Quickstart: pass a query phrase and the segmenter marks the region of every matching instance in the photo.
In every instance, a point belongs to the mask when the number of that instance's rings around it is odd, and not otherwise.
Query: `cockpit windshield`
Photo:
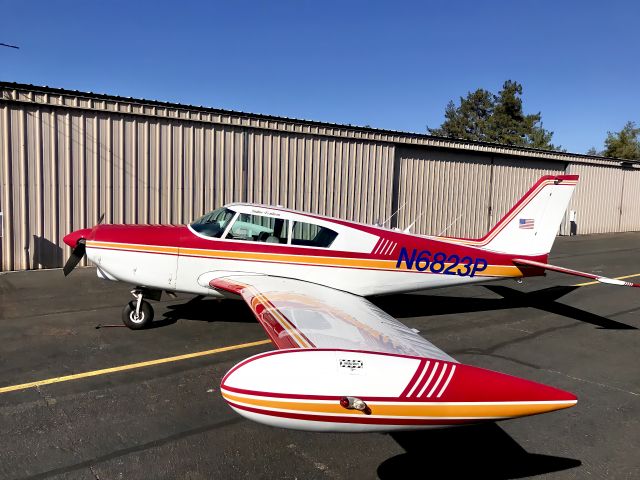
[[[225,207],[222,207],[211,212],[196,220],[190,225],[192,229],[199,233],[209,237],[214,237],[221,238],[230,221],[234,218],[236,212]]]

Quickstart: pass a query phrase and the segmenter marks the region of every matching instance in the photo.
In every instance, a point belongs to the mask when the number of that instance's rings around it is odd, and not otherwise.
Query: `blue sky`
[[[555,132],[553,141],[573,152],[585,152],[591,145],[601,149],[607,130],[619,130],[628,119],[640,122],[640,37],[637,32],[640,15],[640,3],[632,1],[420,1],[416,2],[338,1],[209,1],[60,1],[0,0],[0,42],[18,45],[20,50],[0,48],[0,80],[20,82],[324,121],[417,132],[441,125],[446,103],[480,87],[497,92],[506,78],[523,83],[525,112],[541,112],[545,127]]]

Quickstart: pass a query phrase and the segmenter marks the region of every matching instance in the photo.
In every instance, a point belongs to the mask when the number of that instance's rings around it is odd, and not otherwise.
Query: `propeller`
[[[85,244],[86,242],[84,238],[80,238],[77,242],[75,247],[74,247],[70,256],[65,264],[63,268],[64,275],[67,276],[72,272],[85,255],[86,248]]]
[[[72,272],[82,259],[86,252],[86,240],[91,234],[93,229],[82,229],[70,233],[64,237],[63,241],[73,249],[71,254],[63,268],[64,275],[67,276]],[[99,218],[96,226],[100,225],[104,219],[105,215],[103,212]]]

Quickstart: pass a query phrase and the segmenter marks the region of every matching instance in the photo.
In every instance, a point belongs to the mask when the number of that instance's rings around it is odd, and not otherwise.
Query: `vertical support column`
[[[249,164],[249,136],[248,129],[244,128],[242,131],[243,138],[242,159],[242,193],[241,202],[248,202],[249,170],[248,166]]]
[[[488,194],[489,202],[487,214],[487,226],[484,232],[488,232],[492,228],[493,224],[492,220],[493,212],[493,184],[494,172],[495,160],[493,156],[491,158],[490,168],[489,185],[488,184],[489,192],[489,196]]]
[[[92,167],[91,190],[93,210],[92,218],[93,220],[89,223],[99,222],[104,212],[102,211],[100,201],[101,197],[100,193],[102,186],[100,181],[101,177],[100,168],[100,149],[101,147],[99,142],[100,134],[98,114],[95,114],[91,120],[93,124],[92,133],[93,131],[92,146]]]
[[[29,173],[27,139],[27,123],[26,118],[27,114],[26,110],[22,109],[19,114],[19,136],[20,140],[19,149],[19,183],[20,223],[20,246],[21,250],[20,255],[19,268],[27,270],[32,268],[30,260],[32,252],[30,246],[30,222],[31,218],[30,213],[29,190],[27,180]]]
[[[34,238],[34,268],[43,268],[43,264],[50,265],[53,259],[47,258],[48,254],[42,247],[42,241],[45,236],[45,229],[44,222],[46,206],[43,201],[44,193],[43,168],[43,152],[41,111],[39,108],[31,113],[35,138],[34,147],[34,152],[35,182],[33,182],[34,194],[34,227],[35,233]],[[37,235],[37,241],[35,235]]]
[[[58,256],[57,261],[59,266],[62,266],[63,258],[66,258],[70,252],[70,248],[61,241],[61,224],[63,216],[60,199],[64,188],[60,179],[60,170],[59,166],[60,162],[58,130],[58,117],[56,109],[52,108],[49,112],[49,156],[50,198],[49,198],[51,213],[51,238],[54,243],[62,248],[62,257]]]
[[[398,225],[398,216],[400,188],[400,176],[402,155],[401,154],[401,148],[398,148],[398,145],[394,145],[394,154],[392,172],[391,208],[391,212],[390,227],[395,229]]]
[[[74,201],[73,192],[73,164],[74,158],[72,148],[72,142],[71,119],[70,112],[67,110],[64,114],[64,128],[62,132],[63,138],[64,152],[60,160],[64,163],[63,185],[64,203],[64,209],[63,232],[65,234],[74,230],[74,224],[73,205]]]
[[[617,232],[622,232],[622,225],[623,207],[624,197],[625,183],[627,176],[627,169],[623,166],[621,166],[622,174],[622,180],[621,193],[619,201],[618,223]]]
[[[5,104],[1,111],[2,119],[0,123],[2,126],[0,133],[4,138],[2,157],[2,164],[0,167],[0,187],[2,190],[2,202],[0,205],[3,215],[1,221],[3,222],[2,229],[2,264],[0,264],[0,270],[5,271],[9,271],[14,269],[14,248],[15,240],[12,225],[13,215],[12,197],[11,192],[12,186],[11,155],[11,148],[10,109],[8,104]]]

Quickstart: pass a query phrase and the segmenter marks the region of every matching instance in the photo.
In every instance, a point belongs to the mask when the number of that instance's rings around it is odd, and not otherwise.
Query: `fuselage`
[[[514,266],[511,255],[467,245],[465,241],[414,235],[395,230],[277,208],[246,204],[233,204],[215,211],[190,225],[104,225],[72,233],[66,241],[70,244],[80,237],[85,238],[87,258],[97,266],[99,276],[149,288],[195,294],[222,295],[209,287],[210,280],[223,272],[243,272],[293,278],[320,284],[362,296],[415,291],[476,282],[484,282],[504,277],[514,278],[542,274],[539,270]],[[531,258],[546,262],[545,255]]]

